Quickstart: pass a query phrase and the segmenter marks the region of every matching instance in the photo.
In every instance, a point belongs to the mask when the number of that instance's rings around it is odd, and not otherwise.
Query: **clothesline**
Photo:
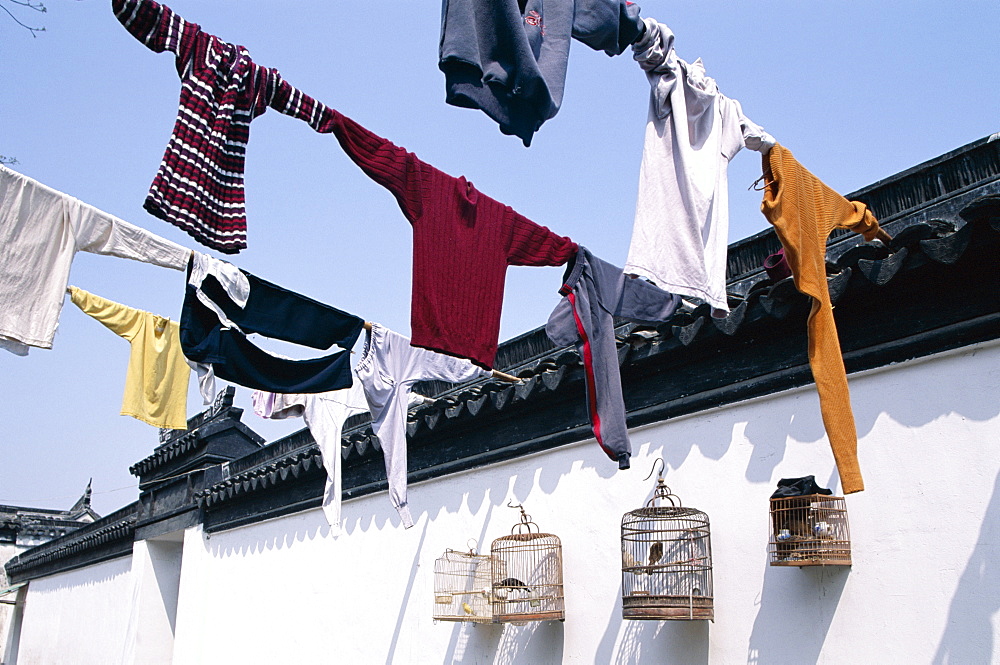
[[[522,379],[518,377],[505,373],[496,369],[492,369],[492,376],[511,383],[521,383]],[[364,330],[368,331],[372,331],[372,322],[366,320],[363,325]]]
[[[52,497],[36,499],[18,499],[17,501],[22,503],[37,504],[45,503],[67,499],[79,498],[78,495],[66,495],[64,496]],[[133,485],[125,486],[108,490],[94,491],[90,491],[91,495],[102,495],[132,489],[138,489],[138,485],[134,484]],[[196,469],[184,473],[158,478],[156,482],[171,480],[186,477],[204,470],[205,469]],[[9,505],[14,505],[14,501],[0,499],[0,504]]]

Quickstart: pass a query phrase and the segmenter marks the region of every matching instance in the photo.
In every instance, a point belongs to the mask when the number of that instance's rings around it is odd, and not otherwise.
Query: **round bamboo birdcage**
[[[708,515],[698,509],[682,507],[680,499],[665,485],[661,471],[653,496],[645,507],[623,514],[621,530],[623,619],[647,620],[714,620],[714,607],[710,527]],[[670,505],[656,505],[667,501]]]
[[[556,535],[540,532],[538,527],[525,512],[522,506],[511,506],[521,509],[521,521],[511,529],[511,535],[494,540],[491,547],[491,601],[494,622],[520,624],[533,621],[565,620],[563,587],[561,541]]]
[[[433,619],[443,621],[450,621],[484,623],[492,623],[492,608],[490,603],[491,583],[491,556],[477,554],[474,547],[467,552],[463,552],[449,549],[439,558],[435,560],[434,573],[434,596]]]
[[[768,548],[770,566],[852,566],[851,546],[846,503],[843,497],[819,494],[770,499],[771,531]]]

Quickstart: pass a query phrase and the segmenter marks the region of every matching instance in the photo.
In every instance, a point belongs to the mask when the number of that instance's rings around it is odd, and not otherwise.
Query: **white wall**
[[[65,664],[84,665],[106,665],[119,662],[125,644],[131,608],[132,582],[130,557],[124,557],[84,568],[30,581],[26,600],[17,665]]]
[[[867,491],[848,497],[855,561],[852,569],[770,568],[766,562],[768,499],[778,478],[812,474],[836,491],[838,483],[813,388],[804,388],[633,431],[633,470],[619,473],[592,441],[410,487],[410,502],[417,525],[404,531],[384,493],[344,503],[345,534],[332,538],[319,510],[209,536],[194,528],[185,535],[174,663],[262,662],[427,663],[684,663],[979,663],[1000,662],[995,614],[1000,600],[1000,345],[994,343],[853,376],[851,385]],[[507,534],[518,514],[504,505],[511,498],[521,501],[542,528],[563,538],[567,620],[519,627],[431,622],[433,562],[446,548],[464,549],[470,537],[487,549],[492,538]],[[712,521],[715,574],[715,622],[630,622],[621,620],[619,535],[621,514],[646,502],[654,482],[641,480],[659,455],[668,463],[667,482],[686,504],[707,511]]]
[[[128,631],[121,663],[129,665],[157,665],[171,662],[172,657],[177,603],[181,570],[181,554],[182,546],[180,541],[156,539],[136,542],[133,549],[132,565],[133,593]]]
[[[4,603],[0,603],[0,663],[4,662],[7,637],[8,632],[10,628],[10,622],[15,606]],[[25,549],[13,544],[0,544],[0,589],[9,587],[4,564]],[[16,597],[16,593],[12,593],[0,598],[3,601],[13,601]]]

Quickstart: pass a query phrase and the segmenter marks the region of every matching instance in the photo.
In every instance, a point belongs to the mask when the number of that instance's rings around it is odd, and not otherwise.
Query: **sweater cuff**
[[[402,521],[404,528],[411,528],[414,524],[408,508],[408,504],[404,503],[396,507],[398,513]]]

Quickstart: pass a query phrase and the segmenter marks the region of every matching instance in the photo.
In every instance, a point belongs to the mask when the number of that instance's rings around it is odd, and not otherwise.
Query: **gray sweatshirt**
[[[614,316],[645,323],[657,323],[668,319],[681,303],[680,296],[669,293],[644,280],[625,278],[622,269],[594,256],[581,245],[575,262],[569,266],[560,293],[565,296],[553,311],[546,325],[546,334],[557,345],[575,343],[584,364],[587,405],[594,434],[603,451],[623,469],[630,467],[631,446],[628,436],[614,328]]]
[[[609,55],[618,55],[644,31],[637,4],[620,0],[443,0],[439,67],[446,75],[446,102],[456,106],[480,109],[500,124],[502,133],[517,135],[528,146],[535,131],[558,111],[562,98],[571,36],[597,50],[603,50]]]

